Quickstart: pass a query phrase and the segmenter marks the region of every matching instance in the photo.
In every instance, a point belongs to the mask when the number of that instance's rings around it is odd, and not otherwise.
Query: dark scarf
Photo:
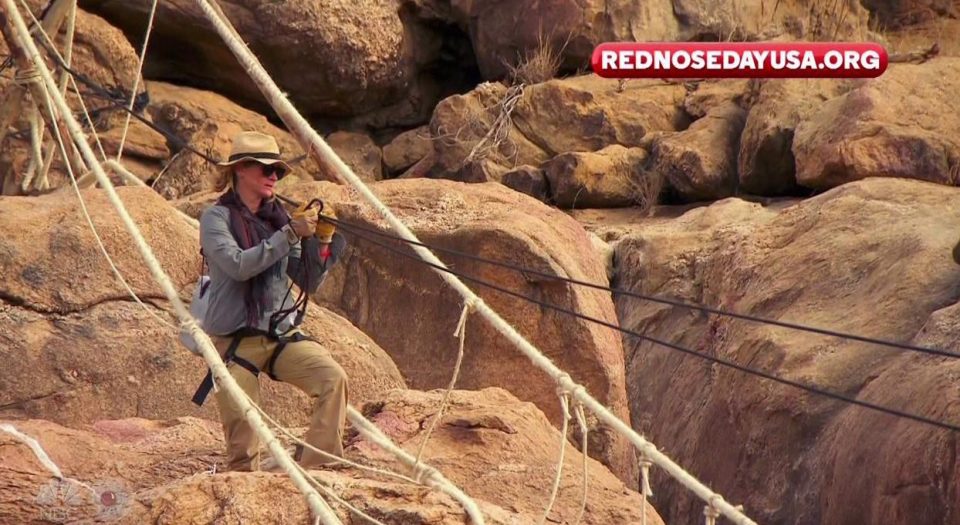
[[[245,250],[258,245],[278,230],[290,222],[290,218],[278,201],[264,201],[255,215],[249,210],[231,188],[218,199],[217,204],[227,207],[230,212],[230,230],[240,247]],[[259,274],[247,282],[247,287],[244,298],[247,315],[247,326],[255,327],[269,303],[266,291],[266,284],[272,273],[274,277],[280,277],[282,272],[282,259],[269,269]]]

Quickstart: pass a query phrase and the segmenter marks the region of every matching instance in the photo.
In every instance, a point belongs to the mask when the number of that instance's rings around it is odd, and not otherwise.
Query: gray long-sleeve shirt
[[[246,326],[246,312],[244,298],[247,281],[272,267],[277,261],[281,261],[281,271],[269,277],[266,284],[267,305],[256,328],[267,332],[271,315],[280,310],[292,308],[297,291],[292,289],[287,295],[290,278],[308,294],[315,292],[329,267],[336,262],[344,246],[343,237],[336,233],[331,247],[332,257],[325,262],[319,258],[319,241],[312,236],[293,245],[288,242],[286,233],[280,229],[256,246],[243,251],[229,230],[229,211],[225,206],[213,205],[203,212],[200,221],[200,242],[209,267],[210,286],[206,291],[208,303],[203,329],[210,335],[226,335]],[[278,333],[283,333],[291,327],[292,315],[289,320],[279,326]],[[306,273],[309,273],[309,287],[304,290]]]

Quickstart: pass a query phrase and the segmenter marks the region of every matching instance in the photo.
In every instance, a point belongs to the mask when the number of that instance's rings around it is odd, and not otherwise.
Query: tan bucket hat
[[[279,147],[275,138],[266,134],[254,131],[245,131],[236,135],[233,140],[230,154],[227,160],[217,164],[225,168],[244,161],[255,161],[267,165],[279,164],[289,173],[293,168],[281,159]]]

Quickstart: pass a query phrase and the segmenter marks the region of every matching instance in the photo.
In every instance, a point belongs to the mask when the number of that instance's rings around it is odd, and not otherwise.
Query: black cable
[[[727,311],[703,305],[673,299],[638,293],[550,274],[508,263],[488,259],[466,253],[409,240],[373,228],[369,228],[359,225],[351,225],[359,229],[430,249],[530,274],[605,291],[615,295],[620,295],[744,320],[845,339],[945,357],[960,358],[957,353],[841,332]],[[86,93],[107,100],[111,107],[125,111],[155,131],[163,135],[176,146],[195,154],[212,164],[219,164],[218,160],[194,148],[187,142],[168,130],[144,118],[137,112],[136,107],[142,108],[149,102],[146,92],[138,96],[134,111],[128,108],[125,101],[129,96],[121,90],[113,92],[67,66],[56,53],[50,51],[49,45],[41,39],[40,43],[48,50],[57,63],[57,67],[64,70],[82,83],[93,89],[95,93]],[[301,155],[287,162],[293,164],[303,161],[307,156]],[[324,217],[338,226],[342,222]],[[278,196],[290,203],[295,202]],[[104,109],[99,107],[94,112]]]
[[[658,344],[668,348],[746,373],[829,398],[881,412],[887,414],[920,422],[952,431],[960,431],[960,426],[958,426],[860,400],[813,386],[780,377],[770,373],[748,367],[722,358],[700,353],[672,343],[660,340],[572,310],[543,301],[505,288],[489,282],[424,260],[419,257],[352,230],[353,226],[341,224],[340,229],[366,241],[423,264],[511,296],[516,297],[541,306],[616,330],[622,333]]]
[[[638,293],[547,273],[517,265],[485,258],[472,254],[406,239],[379,229],[351,223],[349,227],[436,251],[528,274],[605,291],[615,295],[631,297],[673,306],[697,310],[733,318],[851,340],[896,348],[928,354],[954,358],[960,358],[960,354],[942,350],[923,347],[906,343],[901,343],[781,321],[727,311],[699,304],[683,302],[679,300]],[[347,225],[342,220],[325,217],[321,218],[338,226]]]

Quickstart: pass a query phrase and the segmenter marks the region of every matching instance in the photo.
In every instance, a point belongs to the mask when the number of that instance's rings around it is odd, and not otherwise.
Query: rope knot
[[[424,484],[425,479],[437,479],[437,475],[440,473],[436,469],[428,465],[419,463],[414,466],[415,474],[414,478],[418,484]]]
[[[709,501],[704,510],[705,522],[706,525],[715,525],[717,520],[721,515],[721,514],[718,508],[719,504],[725,500],[719,495],[716,494],[710,497]]]
[[[460,317],[453,335],[462,339],[464,338],[466,321],[468,314],[476,309],[477,305],[482,301],[478,296],[473,296],[465,299]]]
[[[566,372],[562,372],[556,376],[557,386],[556,390],[558,395],[563,395],[571,393],[576,386],[578,386],[573,380],[571,376]]]

